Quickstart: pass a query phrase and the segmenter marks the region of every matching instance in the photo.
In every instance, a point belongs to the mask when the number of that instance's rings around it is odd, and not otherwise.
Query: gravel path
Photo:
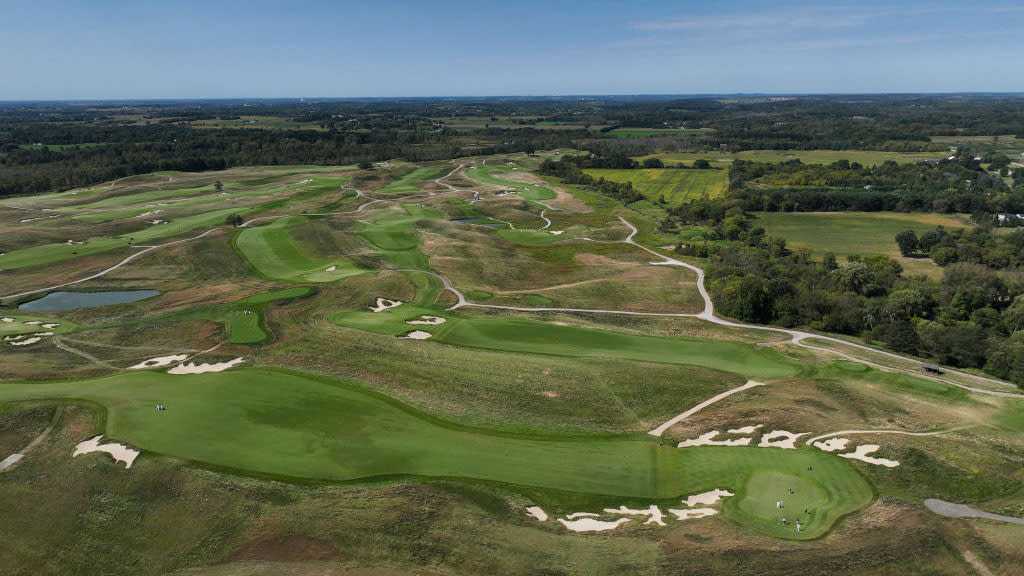
[[[1016,524],[1024,525],[1024,518],[1020,518],[990,513],[974,509],[966,505],[954,503],[938,499],[925,499],[924,504],[930,511],[943,516],[957,518],[981,518]]]
[[[748,389],[766,385],[752,380],[739,387],[725,391],[705,401],[674,417],[663,424],[647,433],[656,437],[660,437],[670,427],[708,406],[720,401],[729,396]]]
[[[0,461],[0,472],[8,470],[16,464],[30,451],[43,441],[47,437],[61,417],[63,408],[62,406],[58,406],[55,411],[54,415],[49,425],[22,450]]]

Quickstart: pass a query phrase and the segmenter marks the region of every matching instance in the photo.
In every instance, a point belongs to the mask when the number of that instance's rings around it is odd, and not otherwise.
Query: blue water
[[[97,307],[116,304],[131,303],[158,295],[159,291],[151,290],[134,290],[130,291],[80,292],[68,292],[60,291],[50,293],[43,297],[20,305],[19,309],[29,311],[58,311]]]
[[[461,219],[456,219],[452,220],[453,222],[464,223],[472,223],[479,222],[483,220],[483,218],[463,218]]]
[[[502,222],[487,222],[485,223],[480,224],[484,226],[499,227],[503,227],[508,225]]]

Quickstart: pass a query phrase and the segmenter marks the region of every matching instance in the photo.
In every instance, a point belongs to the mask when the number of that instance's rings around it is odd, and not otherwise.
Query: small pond
[[[461,223],[472,223],[479,222],[483,220],[483,218],[476,217],[478,218],[465,218],[451,220],[454,222]]]
[[[116,304],[131,303],[158,295],[159,291],[151,290],[133,290],[129,291],[77,292],[58,291],[50,293],[41,298],[27,302],[19,306],[19,310],[34,311],[59,311],[97,307]]]

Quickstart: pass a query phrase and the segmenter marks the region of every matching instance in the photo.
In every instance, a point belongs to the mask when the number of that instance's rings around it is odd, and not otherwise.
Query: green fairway
[[[244,259],[265,276],[276,279],[303,282],[328,282],[368,272],[344,257],[318,258],[300,244],[288,231],[288,227],[307,220],[307,217],[290,217],[277,219],[268,224],[252,228],[247,228],[237,235],[233,244]]]
[[[871,488],[847,462],[821,451],[725,447],[680,449],[660,447],[649,437],[578,437],[570,439],[522,436],[471,428],[430,418],[391,400],[339,382],[270,369],[253,368],[214,374],[174,376],[154,371],[129,373],[93,380],[39,384],[0,383],[0,401],[78,397],[107,407],[107,434],[144,450],[248,472],[311,479],[345,480],[400,475],[468,478],[549,490],[631,499],[662,500],[716,488],[739,491],[755,471],[769,469],[806,477],[809,461],[821,482],[837,483],[839,488],[823,490],[827,498],[818,504],[834,518],[862,507],[871,497]],[[164,413],[152,410],[157,401],[168,406]],[[747,512],[739,508],[733,515],[742,523]],[[558,503],[558,493],[551,493],[549,503]]]
[[[583,357],[588,356],[618,358],[650,362],[699,365],[756,379],[780,378],[795,374],[800,367],[770,348],[725,341],[655,337],[559,325],[514,318],[466,317],[451,316],[446,324],[425,328],[434,334],[433,341],[460,346],[518,352]],[[403,321],[425,312],[400,306],[388,314],[365,312],[343,312],[330,316],[331,320],[339,324],[386,334],[398,334],[411,329]],[[550,303],[535,295],[532,306],[543,306]]]
[[[541,201],[555,198],[556,194],[548,188],[513,180],[509,176],[515,173],[510,166],[481,165],[466,169],[466,176],[475,181],[496,186],[512,188],[524,198],[528,200]]]
[[[441,219],[445,217],[442,212],[413,204],[402,204],[401,211],[393,210],[372,221],[364,222],[359,231],[359,236],[370,246],[381,251],[396,267],[406,269],[429,269],[427,258],[419,249],[419,241],[414,232],[416,221],[422,219]]]
[[[882,254],[897,257],[900,253],[894,238],[896,233],[910,228],[920,234],[939,225],[950,227],[965,227],[964,221],[956,216],[933,214],[915,214],[883,212],[805,213],[758,212],[754,225],[763,227],[769,234],[784,237],[790,247],[806,247],[811,249],[819,256],[826,252],[833,252],[836,256]],[[922,259],[921,263],[930,265],[930,260]]]
[[[652,202],[663,198],[672,205],[704,196],[717,197],[723,194],[728,184],[728,174],[726,170],[660,169],[587,169],[586,173],[594,177],[619,182],[631,182],[636,190]]]
[[[423,181],[437,178],[443,174],[442,169],[438,168],[425,167],[410,170],[394,181],[376,191],[382,193],[406,193],[419,191],[420,189],[416,184],[417,181]]]
[[[83,244],[55,243],[29,247],[9,252],[0,257],[0,270],[10,270],[52,264],[63,261],[89,255],[97,254],[128,246],[128,242],[124,239],[103,237],[94,237],[86,239]]]
[[[30,315],[26,315],[9,311],[0,312],[0,317],[12,319],[12,322],[0,321],[0,336],[4,336],[33,333],[38,332],[53,332],[56,334],[60,334],[72,331],[77,327],[74,323],[61,319],[57,319],[49,317]],[[42,324],[57,324],[57,326],[51,328],[43,327]],[[26,324],[26,322],[34,322],[37,324]]]

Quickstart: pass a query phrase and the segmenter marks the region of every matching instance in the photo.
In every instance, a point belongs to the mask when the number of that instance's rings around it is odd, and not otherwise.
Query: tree
[[[899,247],[901,254],[905,257],[910,256],[917,252],[920,244],[919,240],[916,234],[913,230],[908,229],[900,232],[895,235],[895,240]]]
[[[219,193],[223,190],[223,184],[220,180],[216,180],[214,184],[215,191]]]
[[[245,222],[242,216],[238,214],[232,214],[226,217],[226,224],[236,227],[240,226]]]
[[[373,164],[371,161],[367,160],[363,160],[358,163],[358,168],[361,170],[372,170],[373,168]]]
[[[644,168],[650,169],[663,168],[664,164],[662,160],[656,157],[652,157],[644,160],[642,164]]]
[[[825,252],[823,259],[823,266],[824,270],[829,271],[835,270],[838,266],[837,260],[835,254],[832,252]]]
[[[711,166],[708,160],[702,158],[696,159],[693,163],[693,168],[698,169],[710,169]]]

